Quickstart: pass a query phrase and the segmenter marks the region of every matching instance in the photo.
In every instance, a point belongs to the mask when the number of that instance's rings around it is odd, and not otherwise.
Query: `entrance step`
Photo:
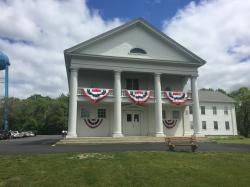
[[[68,139],[63,139],[56,143],[57,144],[108,144],[125,143],[123,144],[130,143],[158,143],[163,142],[166,140],[162,137],[154,137],[146,136],[144,137],[140,136],[136,136],[134,137],[122,137],[118,138],[108,137],[83,137]]]

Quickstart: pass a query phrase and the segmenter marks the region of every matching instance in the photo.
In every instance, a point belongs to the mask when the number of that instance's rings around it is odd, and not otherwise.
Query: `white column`
[[[236,115],[235,108],[236,107],[232,106],[231,111],[231,115],[232,119],[231,117],[232,121],[231,119],[232,123],[231,121],[232,125],[231,126],[233,127],[231,127],[233,130],[233,135],[238,135],[237,124],[236,119]]]
[[[68,129],[67,138],[76,138],[77,136],[76,130],[77,116],[77,96],[78,78],[78,69],[70,69],[70,76],[69,95],[70,93],[69,102],[69,112],[68,125]]]
[[[202,136],[201,133],[201,128],[200,111],[199,98],[198,93],[197,82],[197,78],[196,76],[192,76],[191,79],[192,98],[193,117],[194,133],[195,136]]]
[[[115,99],[114,106],[114,116],[113,133],[113,137],[123,137],[122,130],[122,123],[121,106],[121,72],[119,71],[115,71],[114,74],[114,95]]]
[[[155,73],[154,77],[155,87],[155,123],[156,127],[155,135],[157,137],[163,137],[164,135],[163,130],[162,113],[162,107],[161,90],[161,80],[160,75],[159,73]]]

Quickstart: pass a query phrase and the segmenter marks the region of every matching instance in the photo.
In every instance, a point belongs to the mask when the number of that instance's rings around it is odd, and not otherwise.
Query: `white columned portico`
[[[197,76],[192,76],[191,79],[191,83],[192,97],[193,105],[192,103],[193,113],[193,117],[194,131],[194,135],[197,136],[201,136],[201,128],[200,113],[199,98],[198,94],[197,81]]]
[[[78,69],[70,69],[70,82],[69,89],[70,93],[69,104],[69,112],[68,127],[68,131],[66,139],[67,138],[76,138],[77,136],[76,132],[77,114],[77,96],[78,78]]]
[[[122,130],[122,117],[121,112],[122,114],[121,107],[121,71],[115,71],[114,74],[114,95],[115,99],[114,106],[114,118],[113,131],[112,136],[115,137],[123,137]]]
[[[162,114],[162,107],[161,90],[161,80],[160,75],[159,73],[155,73],[154,76],[155,93],[155,126],[155,136],[158,137],[163,137],[164,135],[163,131]]]

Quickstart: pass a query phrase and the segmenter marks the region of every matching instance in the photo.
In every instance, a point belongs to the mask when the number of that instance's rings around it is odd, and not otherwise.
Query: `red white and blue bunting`
[[[84,96],[88,98],[94,103],[96,103],[100,101],[106,97],[110,93],[111,89],[107,89],[95,88],[83,88],[85,89],[81,89]]]
[[[101,125],[101,124],[103,120],[104,119],[96,118],[97,119],[84,118],[84,120],[86,124],[89,128],[96,128]]]
[[[164,126],[167,128],[171,128],[175,127],[176,123],[177,123],[177,119],[169,120],[164,119],[163,122]]]
[[[165,97],[170,100],[173,104],[180,105],[185,103],[189,97],[187,96],[189,95],[183,92],[171,91],[165,91],[164,94]]]
[[[136,104],[143,104],[148,100],[151,95],[151,91],[149,90],[126,90],[126,93],[129,98]]]

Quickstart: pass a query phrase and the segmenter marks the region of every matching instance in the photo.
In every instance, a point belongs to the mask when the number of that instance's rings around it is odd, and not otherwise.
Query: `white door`
[[[126,111],[125,113],[124,111],[123,122],[123,132],[125,135],[136,136],[141,135],[141,112],[139,111]]]

